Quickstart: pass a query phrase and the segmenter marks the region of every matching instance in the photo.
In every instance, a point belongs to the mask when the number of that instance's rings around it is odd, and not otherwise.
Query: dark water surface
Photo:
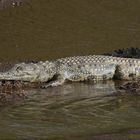
[[[136,0],[75,0],[26,0],[24,4],[19,3],[13,8],[10,3],[7,3],[10,0],[5,0],[7,5],[4,7],[11,6],[0,11],[0,59],[9,60],[40,59],[44,60],[49,59],[53,59],[68,56],[78,55],[99,54],[108,52],[118,48],[137,47],[139,48],[140,44],[140,1]],[[139,96],[127,94],[123,95],[114,95],[114,93],[119,93],[113,82],[109,82],[105,83],[90,84],[78,83],[66,84],[60,87],[53,88],[49,88],[46,90],[41,90],[41,89],[26,91],[29,96],[30,97],[21,103],[10,105],[0,109],[0,139],[4,140],[11,139],[61,139],[94,139],[94,135],[101,136],[107,134],[118,135],[112,138],[113,139],[124,136],[124,137],[140,139],[140,98]],[[21,0],[13,0],[19,2]]]
[[[65,84],[61,86],[53,88],[34,90],[27,91],[29,95],[28,99],[21,103],[3,108],[0,109],[0,138],[3,139],[46,139],[86,139],[90,138],[95,135],[112,134],[122,134],[126,137],[130,138],[132,137],[136,138],[140,138],[139,133],[133,133],[131,134],[127,132],[135,129],[139,131],[140,127],[139,121],[140,123],[140,97],[130,94],[118,95],[113,95],[118,92],[116,86],[114,82],[110,81],[106,83],[98,83],[94,84],[80,83]]]
[[[54,59],[60,57],[75,55],[79,55],[96,54],[108,52],[119,48],[136,47],[140,47],[140,20],[139,16],[140,10],[140,1],[136,0],[71,0],[25,0],[25,3],[20,6],[13,8],[5,9],[2,11],[0,11],[0,58],[7,59],[45,59]],[[21,1],[19,0],[12,0],[15,1]],[[5,1],[10,1],[8,0],[2,0]]]

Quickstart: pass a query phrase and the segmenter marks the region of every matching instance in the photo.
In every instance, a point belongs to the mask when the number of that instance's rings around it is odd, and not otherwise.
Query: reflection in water
[[[0,137],[7,138],[23,138],[27,139],[32,138],[57,138],[64,139],[69,138],[74,138],[82,136],[88,136],[98,134],[119,132],[122,130],[134,128],[139,128],[140,116],[140,104],[138,96],[129,95],[125,95],[115,96],[114,93],[118,92],[114,82],[110,81],[104,83],[88,84],[90,83],[68,83],[62,86],[51,88],[26,91],[30,97],[21,104],[7,107],[1,109],[0,112]]]

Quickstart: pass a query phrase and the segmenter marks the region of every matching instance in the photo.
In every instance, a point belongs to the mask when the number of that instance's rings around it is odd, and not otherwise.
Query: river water
[[[29,97],[22,102],[11,105],[1,108],[0,113],[0,138],[3,139],[46,139],[83,139],[90,139],[91,136],[97,135],[99,136],[105,134],[117,134],[122,135],[129,138],[132,136],[135,138],[140,137],[139,133],[135,133],[140,129],[139,121],[140,123],[140,97],[132,94],[123,92],[117,95],[118,91],[117,87],[118,85],[111,81],[106,82],[101,82],[93,84],[91,83],[68,83],[58,87],[50,88],[46,89],[30,90],[26,91]]]
[[[74,0],[52,0],[25,0],[25,3],[20,3],[13,7],[9,0],[5,0],[6,2],[5,9],[0,11],[0,59],[7,61],[12,60],[25,60],[29,59],[38,60],[54,59],[67,56],[79,55],[98,54],[109,52],[115,49],[140,46],[140,20],[139,16],[140,10],[140,1],[134,0],[116,0],[82,0],[78,1]],[[57,139],[81,139],[101,139],[108,134],[108,139],[122,138],[124,137],[140,139],[140,97],[132,94],[124,92],[120,94],[117,88],[118,83],[115,83],[110,81],[106,83],[68,83],[58,87],[45,89],[37,89],[27,90],[28,98],[21,102],[0,108],[0,139],[6,140],[9,139]],[[21,0],[15,0],[13,1],[21,2]]]
[[[140,35],[140,17],[139,19],[140,7],[139,9],[140,2],[136,0],[116,0],[79,0],[81,1],[71,0],[68,1],[64,0],[38,0],[25,0],[25,3],[18,7],[5,9],[2,11],[0,11],[0,58],[5,59],[42,59],[44,60],[49,59],[53,59],[68,56],[79,55],[98,54],[105,53],[111,51],[115,49],[133,47],[140,47],[140,41],[139,39]],[[22,1],[20,0],[12,0],[15,1]],[[8,0],[2,0],[5,1],[10,1]]]

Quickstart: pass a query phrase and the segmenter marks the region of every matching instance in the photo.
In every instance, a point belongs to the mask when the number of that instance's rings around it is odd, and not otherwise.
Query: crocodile
[[[28,82],[38,82],[45,83],[42,87],[42,88],[46,88],[52,86],[56,86],[61,85],[66,81],[91,81],[96,82],[94,81],[108,80],[117,79],[126,80],[130,80],[139,79],[140,77],[140,59],[128,58],[115,57],[111,56],[97,55],[90,55],[88,56],[76,56],[57,59],[53,61],[40,61],[36,63],[30,62],[32,63],[20,63],[16,64],[10,69],[4,72],[0,72],[0,80],[16,80]]]

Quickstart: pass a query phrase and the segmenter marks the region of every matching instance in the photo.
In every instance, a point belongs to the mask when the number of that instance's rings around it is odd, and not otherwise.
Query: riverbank
[[[40,86],[44,83],[33,83],[18,81],[1,81],[0,86],[0,106],[1,106],[14,103],[21,101],[28,98],[28,90],[30,90],[36,88],[40,88]]]
[[[16,104],[11,104],[0,108],[0,125],[1,123],[0,132],[0,138],[6,140],[13,139],[11,140],[22,139],[36,139],[53,140],[57,139],[64,140],[68,139],[69,140],[90,140],[98,138],[107,138],[109,139],[117,137],[118,139],[123,137],[123,140],[127,140],[127,138],[138,137],[139,130],[140,114],[140,96],[136,96],[132,94],[128,94],[124,90],[124,94],[120,95],[120,94],[114,95],[119,90],[115,89],[120,86],[112,81],[105,81],[107,82],[91,83],[82,83],[84,82],[76,83],[77,82],[70,83],[65,83],[64,85],[57,87],[45,89],[38,89],[25,90],[26,94],[28,98],[19,102]],[[135,131],[128,132],[128,130],[135,130]],[[130,137],[126,135],[130,133]]]

